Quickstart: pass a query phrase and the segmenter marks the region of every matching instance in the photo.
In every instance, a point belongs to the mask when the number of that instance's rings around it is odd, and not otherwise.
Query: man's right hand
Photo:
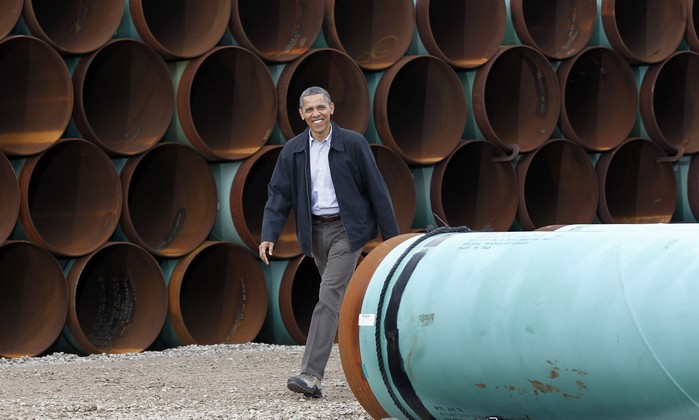
[[[270,256],[273,255],[274,243],[269,241],[263,241],[259,246],[259,254],[260,258],[264,263],[268,265],[269,261],[267,256],[267,252],[268,252]]]

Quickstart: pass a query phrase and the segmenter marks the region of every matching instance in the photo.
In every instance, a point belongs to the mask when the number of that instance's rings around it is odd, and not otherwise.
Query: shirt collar
[[[314,142],[318,144],[322,144],[326,142],[329,148],[331,146],[332,134],[333,129],[332,128],[332,123],[330,126],[330,130],[327,137],[321,142],[317,142],[312,136],[312,135],[309,129],[309,143],[311,147],[313,146]]]

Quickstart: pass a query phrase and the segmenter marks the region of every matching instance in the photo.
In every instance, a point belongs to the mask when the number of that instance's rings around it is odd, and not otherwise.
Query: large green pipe
[[[10,33],[17,23],[21,15],[24,0],[0,0],[0,39],[4,38],[8,34]]]
[[[699,414],[699,386],[692,362],[699,346],[690,324],[699,314],[699,308],[691,298],[696,292],[698,245],[695,233],[680,229],[643,229],[629,230],[559,232],[441,233],[393,238],[367,256],[350,283],[341,313],[339,338],[343,367],[355,396],[372,417],[420,418],[595,419],[641,418],[696,418]],[[680,259],[684,264],[665,264]]]
[[[2,244],[10,235],[17,221],[20,204],[20,194],[18,182],[13,168],[9,160],[0,152],[0,196],[3,200],[0,200],[0,244]]]
[[[49,252],[37,245],[26,241],[9,241],[0,245],[0,321],[0,357],[11,357],[34,356],[41,354],[56,340],[65,322],[68,309],[68,292],[64,275],[57,261]]]
[[[181,259],[167,259],[160,262],[167,283],[168,303],[167,317],[159,338],[172,347],[194,344],[233,344],[250,342],[257,336],[264,321],[267,310],[267,290],[263,272],[254,254],[247,250],[231,243],[207,241],[196,249]]]

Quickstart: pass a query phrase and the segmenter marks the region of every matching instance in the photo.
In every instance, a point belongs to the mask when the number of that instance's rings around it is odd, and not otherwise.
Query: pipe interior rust
[[[264,60],[270,62],[287,62],[295,59],[308,52],[311,46],[320,33],[323,22],[324,0],[299,0],[295,1],[273,0],[262,0],[250,1],[232,0],[229,28],[238,44],[260,56]]]
[[[21,197],[19,220],[28,239],[61,256],[72,257],[82,256],[94,251],[108,240],[116,228],[122,207],[121,186],[117,172],[108,156],[94,144],[82,139],[63,139],[39,155],[28,158],[19,173],[18,179]]]
[[[522,153],[530,152],[541,146],[551,136],[559,118],[561,103],[560,89],[555,72],[550,62],[536,49],[523,45],[502,47],[496,55],[477,71],[473,84],[472,105],[476,123],[486,139],[508,151],[515,144]]]
[[[215,46],[222,38],[227,28],[231,11],[231,0],[129,0],[131,17],[138,33],[144,41],[160,54],[167,58],[184,59],[196,57],[206,52]]]
[[[412,41],[415,23],[415,8],[412,0],[384,0],[379,2],[370,0],[326,0],[323,24],[323,33],[328,46],[343,51],[355,60],[363,70],[373,71],[386,69],[392,65],[405,54]]]
[[[433,171],[430,189],[430,201],[433,212],[450,226],[466,226],[474,230],[492,229],[494,231],[507,231],[514,221],[518,205],[517,182],[514,169],[511,162],[501,160],[505,155],[503,151],[486,141],[470,140],[462,143],[444,160],[436,165]]]
[[[73,83],[75,94],[74,121],[82,136],[103,148],[108,154],[118,156],[130,156],[144,152],[152,147],[163,137],[169,126],[174,110],[174,94],[169,71],[162,57],[144,43],[128,39],[118,39],[110,42],[97,51],[80,59],[73,73]]]
[[[513,24],[516,32],[522,43],[537,49],[550,59],[555,60],[563,60],[571,57],[583,49],[591,38],[596,23],[597,13],[597,7],[596,0],[542,0],[536,1],[510,0],[510,7]]]
[[[562,97],[559,125],[563,135],[588,151],[607,151],[613,149],[626,139],[633,128],[636,118],[638,102],[637,86],[631,67],[623,57],[612,49],[603,47],[591,47],[570,59],[562,62],[557,71]]]
[[[596,165],[600,189],[598,216],[603,223],[669,223],[675,210],[677,198],[676,176],[671,162],[665,161],[667,157],[664,151],[650,140],[641,138],[630,138],[613,151],[603,153]]]
[[[518,224],[525,230],[534,230],[544,226],[558,224],[588,224],[593,222],[596,214],[599,198],[599,189],[596,172],[591,160],[583,149],[572,141],[563,139],[552,139],[537,150],[522,157],[516,167],[519,189]]]
[[[661,62],[671,55],[679,46],[685,32],[687,17],[687,0],[636,0],[632,1],[618,0],[601,0],[602,27],[611,46],[632,63],[643,63],[648,64]]]
[[[265,144],[275,125],[277,113],[276,87],[269,71],[263,62],[254,54],[240,47],[217,47],[190,63],[183,72],[177,91],[177,104],[179,119],[186,137],[195,148],[206,157],[213,160],[237,160],[249,157]],[[250,100],[254,97],[254,106]]]
[[[121,22],[125,7],[124,0],[102,0],[98,1],[70,0],[59,1],[51,0],[24,0],[23,18],[30,32],[35,36],[47,42],[61,54],[83,54],[91,52],[103,46],[115,33]]]
[[[278,123],[281,131],[285,138],[289,139],[305,130],[307,126],[304,120],[299,116],[299,99],[302,92],[310,86],[320,86],[328,90],[335,105],[334,119],[341,127],[363,133],[368,125],[370,108],[369,95],[367,83],[360,67],[346,54],[334,49],[313,49],[292,62],[285,65],[279,77],[277,88],[279,105]]]
[[[47,251],[35,244],[25,241],[8,241],[0,246],[0,320],[0,357],[9,357],[36,356],[47,350],[59,335],[64,325],[68,309],[68,292],[63,272],[55,258]]]
[[[267,289],[263,272],[254,255],[246,249],[230,243],[207,241],[194,251],[178,262],[174,269],[168,286],[169,304],[168,313],[174,329],[185,344],[234,344],[250,342],[257,336],[263,324],[267,310]]]
[[[641,83],[640,94],[640,114],[645,128],[652,140],[662,147],[666,152],[673,153],[680,147],[684,148],[684,153],[689,154],[699,152],[699,54],[691,51],[682,51],[674,54],[663,62],[649,66]]]
[[[262,225],[262,219],[267,198],[267,186],[270,181],[278,157],[282,146],[264,146],[254,155],[242,162],[236,173],[230,188],[230,207],[234,225],[237,233],[245,244],[252,250],[257,250],[261,241]],[[274,253],[274,258],[291,258],[299,255],[301,251],[296,235],[293,209],[275,244]]]
[[[684,37],[684,39],[691,51],[699,52],[699,35],[697,29],[699,26],[699,7],[694,7],[694,0],[688,1],[688,5],[686,27]]]
[[[462,0],[458,1],[428,0],[416,0],[416,22],[420,39],[428,51],[454,67],[463,69],[479,67],[489,60],[497,51],[503,40],[507,26],[507,11],[505,2],[488,0]]]
[[[215,182],[206,160],[190,147],[175,143],[160,143],[145,153],[128,159],[121,173],[124,204],[121,220],[121,227],[129,240],[141,246],[158,257],[180,257],[194,250],[208,237],[215,221],[218,201]]]
[[[0,39],[4,38],[8,34],[9,34],[17,23],[19,18],[21,15],[24,0],[0,0]]]
[[[20,193],[17,178],[13,168],[11,164],[4,154],[0,153],[0,245],[11,235],[17,221],[20,204]]]
[[[70,73],[61,57],[51,46],[37,38],[25,36],[10,36],[0,41],[0,118],[0,151],[9,156],[25,156],[39,153],[53,144],[61,137],[69,122],[73,105],[73,92]]]
[[[163,325],[167,310],[167,295],[163,273],[155,259],[145,250],[135,244],[124,242],[109,242],[90,255],[77,259],[67,273],[70,301],[66,328],[73,340],[73,344],[80,353],[88,354],[137,352],[145,350],[157,337]]]
[[[410,164],[430,165],[443,160],[457,145],[465,127],[467,106],[465,94],[458,76],[447,63],[433,56],[406,56],[384,72],[376,88],[374,99],[374,115],[377,131],[383,143],[395,151]]]

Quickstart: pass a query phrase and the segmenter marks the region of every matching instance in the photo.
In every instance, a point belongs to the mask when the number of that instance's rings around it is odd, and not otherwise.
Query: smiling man
[[[311,86],[300,95],[299,114],[308,126],[306,130],[286,143],[280,154],[268,187],[268,198],[264,211],[259,257],[268,265],[268,255],[273,255],[274,246],[292,208],[295,214],[297,237],[304,254],[313,258],[321,276],[319,299],[313,313],[299,375],[288,378],[287,387],[308,397],[323,397],[321,383],[337,330],[339,312],[345,290],[365,243],[375,238],[379,229],[384,240],[399,234],[399,230],[386,184],[379,171],[368,143],[361,134],[342,128],[330,120],[336,108],[326,89]]]

